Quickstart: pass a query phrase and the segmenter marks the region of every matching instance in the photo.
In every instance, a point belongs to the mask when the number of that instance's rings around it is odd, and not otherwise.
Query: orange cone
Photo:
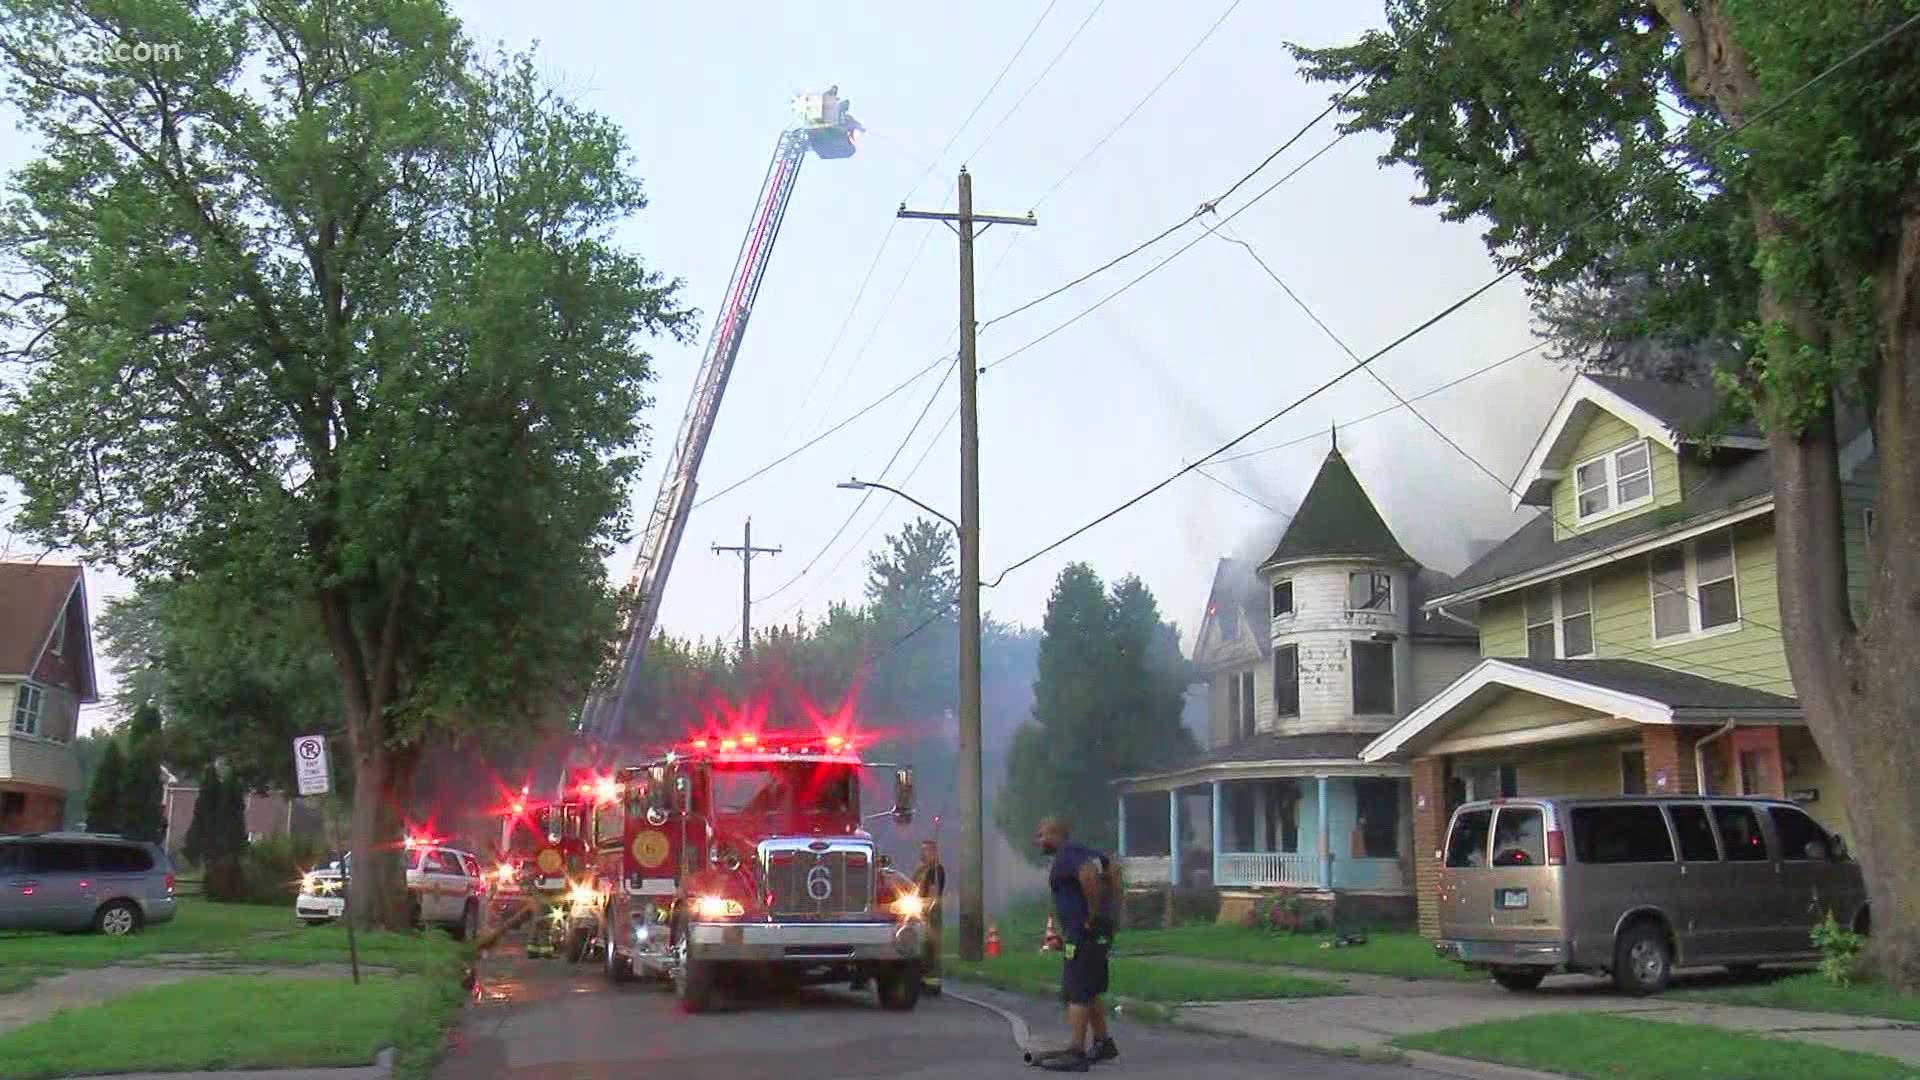
[[[1043,942],[1041,952],[1058,951],[1063,948],[1063,941],[1057,929],[1053,915],[1049,914],[1043,933]]]
[[[999,956],[1001,950],[997,926],[989,925],[985,943],[985,955],[989,958],[995,958]]]

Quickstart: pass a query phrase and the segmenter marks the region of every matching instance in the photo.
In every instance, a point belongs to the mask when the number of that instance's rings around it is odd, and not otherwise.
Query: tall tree
[[[93,776],[87,796],[86,828],[92,832],[117,833],[121,828],[120,817],[124,803],[123,790],[125,767],[124,755],[118,739],[112,739],[106,745]]]
[[[1500,262],[1525,274],[1537,303],[1550,304],[1578,286],[1655,281],[1646,320],[1678,340],[1729,342],[1733,356],[1717,382],[1763,426],[1774,472],[1779,591],[1787,656],[1802,709],[1823,755],[1839,773],[1872,904],[1872,954],[1882,975],[1901,987],[1920,987],[1920,656],[1920,440],[1920,217],[1920,63],[1914,63],[1917,2],[1810,4],[1797,0],[1668,0],[1562,5],[1550,14],[1496,0],[1391,0],[1387,27],[1348,47],[1293,50],[1311,78],[1357,87],[1340,101],[1348,130],[1392,131],[1386,161],[1411,164],[1447,219],[1487,221],[1485,240]],[[1866,617],[1856,623],[1848,594],[1838,456],[1848,414],[1867,416],[1876,439],[1878,504]]]
[[[1059,813],[1071,818],[1076,835],[1091,844],[1111,848],[1116,841],[1116,805],[1110,785],[1114,779],[1194,753],[1195,743],[1180,721],[1186,676],[1174,629],[1160,620],[1155,599],[1137,576],[1122,579],[1109,594],[1091,567],[1076,562],[1063,570],[1050,597],[1039,652],[1032,721],[1016,732],[995,817],[1013,846],[1038,859],[1029,842],[1037,818]]]
[[[166,824],[163,802],[164,782],[161,773],[162,748],[160,711],[150,703],[136,710],[123,734],[128,745],[121,782],[118,820],[121,832],[130,838],[157,843],[164,835]]]
[[[602,665],[617,615],[602,561],[622,532],[651,370],[644,339],[692,329],[672,283],[612,244],[613,229],[646,204],[615,125],[542,86],[531,56],[479,58],[441,0],[159,0],[133,5],[60,0],[0,0],[0,51],[8,96],[40,143],[0,223],[0,245],[26,285],[7,312],[11,355],[29,374],[0,405],[0,466],[25,493],[17,528],[42,542],[80,550],[141,580],[203,576],[303,615],[324,639],[335,671],[356,780],[353,823],[359,918],[399,928],[406,920],[396,820],[423,742],[437,732],[542,723],[557,696],[579,694]],[[112,45],[191,42],[138,64],[119,61]]]
[[[193,866],[204,868],[215,852],[217,844],[215,820],[225,806],[224,783],[218,767],[210,764],[201,772],[194,804],[194,812],[180,850],[186,861]]]

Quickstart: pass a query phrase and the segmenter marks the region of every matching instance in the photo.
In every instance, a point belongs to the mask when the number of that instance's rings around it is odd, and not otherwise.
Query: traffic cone
[[[1043,934],[1043,942],[1041,952],[1058,951],[1063,948],[1063,941],[1057,929],[1054,916],[1049,913]]]
[[[985,943],[985,955],[989,958],[997,958],[1000,954],[1000,944],[997,926],[989,925]]]

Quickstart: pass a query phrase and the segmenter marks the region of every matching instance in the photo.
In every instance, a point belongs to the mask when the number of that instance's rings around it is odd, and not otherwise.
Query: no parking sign
[[[326,794],[330,789],[330,778],[325,737],[320,735],[305,735],[294,739],[294,754],[298,794],[302,796]]]

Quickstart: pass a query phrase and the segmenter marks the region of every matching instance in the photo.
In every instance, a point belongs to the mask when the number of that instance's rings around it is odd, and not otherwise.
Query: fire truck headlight
[[[925,911],[925,900],[916,893],[905,893],[896,898],[893,902],[891,908],[894,914],[900,917],[908,919],[914,919],[922,917]]]
[[[716,919],[735,918],[744,915],[744,908],[739,901],[724,897],[710,896],[695,897],[692,907],[696,918],[705,919]]]
[[[651,928],[643,924],[633,927],[633,941],[635,946],[644,946],[650,943],[651,935]]]
[[[318,879],[315,875],[308,873],[303,876],[301,888],[303,892],[310,894],[316,894],[319,890],[319,883]]]

